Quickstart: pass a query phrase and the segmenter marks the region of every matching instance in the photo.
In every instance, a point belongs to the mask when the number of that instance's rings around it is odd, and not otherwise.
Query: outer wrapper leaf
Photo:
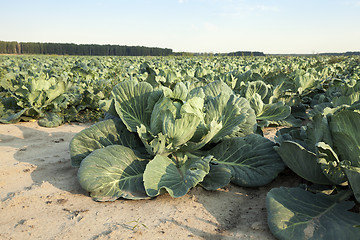
[[[262,100],[260,95],[256,93],[249,99],[248,99],[250,103],[251,107],[255,110],[256,117],[257,116],[263,111],[264,105],[263,101]]]
[[[332,117],[330,122],[331,132],[333,137],[333,141],[334,145],[338,151],[340,159],[346,160],[350,161],[352,166],[356,167],[360,167],[360,113],[355,111],[344,110],[336,114]]]
[[[50,113],[45,113],[45,114],[44,118],[40,119],[38,122],[39,125],[45,127],[57,127],[63,124],[64,118],[58,114],[57,113],[53,113],[49,112]]]
[[[291,113],[291,107],[289,106],[284,105],[282,102],[277,102],[279,103],[271,104],[265,104],[262,109],[257,115],[257,120],[276,121],[280,121],[286,119]]]
[[[345,169],[344,170],[348,179],[350,185],[352,190],[353,190],[356,200],[360,203],[360,168],[348,166],[343,168]]]
[[[125,126],[120,119],[109,119],[95,124],[88,128],[83,130],[75,135],[70,144],[70,150],[72,165],[76,167],[80,166],[81,161],[93,151],[100,148],[103,148],[110,145],[122,145],[138,151],[145,154],[145,150],[143,145],[141,141],[136,134],[128,132]]]
[[[267,195],[266,201],[267,207],[269,228],[276,238],[285,240],[292,239],[297,240],[310,239],[314,240],[321,239],[331,240],[346,239],[359,239],[360,233],[360,228],[354,227],[360,223],[360,214],[347,211],[354,206],[354,203],[349,201],[337,202],[335,198],[320,193],[316,194],[311,193],[299,188],[286,188],[282,187],[272,189]]]
[[[20,119],[20,117],[29,109],[23,109],[17,112],[13,111],[15,110],[7,109],[3,114],[0,119],[0,123],[15,123],[21,120]]]
[[[151,94],[153,90],[152,86],[148,82],[143,82],[137,83],[136,81],[129,80],[120,83],[113,88],[112,96],[115,102],[115,107],[116,111],[126,126],[129,131],[133,132],[137,132],[137,127],[141,127],[141,123],[149,128],[151,113],[146,111],[148,104],[149,99]]]
[[[337,155],[331,147],[331,146],[323,142],[320,142],[316,144],[317,155],[319,159],[317,160],[320,164],[324,174],[330,181],[337,185],[341,184],[347,180],[346,176],[340,165],[340,162]]]
[[[262,186],[270,182],[284,169],[284,165],[276,151],[274,149],[275,143],[259,135],[254,134],[241,138],[231,138],[223,141],[209,151],[209,154],[213,155],[215,159],[214,163],[225,166],[231,170],[232,174],[231,182],[241,186],[251,187]]]
[[[299,144],[295,142],[291,141],[283,141],[279,147],[275,147],[277,151],[286,165],[293,171],[298,175],[305,179],[314,183],[321,184],[332,184],[332,182],[324,175],[320,164],[318,163],[316,154],[306,149]]]
[[[260,80],[256,80],[258,81],[252,81],[247,83],[247,88],[245,94],[245,98],[249,99],[253,98],[255,94],[258,94],[261,98],[262,100],[265,99],[268,93],[268,89],[269,87],[262,81]]]
[[[224,187],[230,183],[232,175],[232,173],[231,169],[226,166],[227,165],[210,163],[210,170],[209,174],[206,175],[203,181],[202,183],[201,181],[201,186],[207,190],[216,190],[220,188]]]
[[[307,146],[311,151],[315,152],[316,150],[315,145],[319,142],[324,142],[330,145],[331,146],[333,145],[332,138],[328,121],[326,117],[322,116],[322,114],[318,114],[313,117],[313,118],[311,123],[307,124],[306,129],[306,137],[305,142]]]
[[[99,149],[98,149],[93,152],[82,161],[78,173],[79,184],[86,190],[89,191],[92,198],[97,201],[112,201],[121,197],[127,199],[145,199],[149,198],[146,194],[143,184],[143,173],[148,162],[148,160],[144,160],[135,155],[135,153],[129,148],[118,145],[114,145]]]
[[[147,194],[152,197],[156,196],[160,194],[162,189],[166,189],[167,192],[173,197],[180,197],[185,195],[191,188],[195,186],[203,180],[206,174],[208,174],[210,169],[209,162],[212,156],[208,156],[204,158],[191,158],[182,163],[176,163],[174,160],[162,155],[156,155],[154,159],[150,161],[146,168],[144,175],[144,183]]]
[[[210,83],[203,87],[202,88],[206,96],[214,97],[218,96],[221,93],[228,95],[229,95],[233,94],[233,90],[225,83],[222,81],[214,81]]]

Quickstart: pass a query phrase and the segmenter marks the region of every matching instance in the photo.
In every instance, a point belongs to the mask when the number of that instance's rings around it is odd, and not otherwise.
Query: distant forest
[[[356,55],[360,55],[360,52],[346,52],[344,53],[319,53],[319,55],[324,55],[339,56],[347,56]]]
[[[232,52],[224,54],[222,55],[233,56],[264,56],[266,55],[262,52],[260,52],[254,51],[256,52],[246,51],[239,51],[235,52]]]
[[[252,51],[241,51],[226,53],[202,53],[180,52],[173,52],[173,50],[168,48],[149,47],[139,46],[113,45],[85,44],[61,43],[50,43],[30,42],[0,41],[0,54],[37,54],[70,55],[106,56],[166,56],[170,55],[183,56],[213,55],[218,56],[265,56],[264,52]],[[360,55],[360,52],[346,52],[344,53],[329,53],[307,54],[269,54],[275,56],[279,55],[281,56],[324,55],[339,56]]]
[[[50,43],[28,42],[19,42],[13,41],[9,42],[5,41],[0,41],[0,54],[45,54],[68,55],[78,55],[101,56],[163,56],[172,55],[173,53],[172,49],[151,47],[135,46],[111,45],[85,44],[61,43]]]

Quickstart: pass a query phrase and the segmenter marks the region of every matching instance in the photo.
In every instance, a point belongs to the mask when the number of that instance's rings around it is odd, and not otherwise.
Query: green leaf
[[[255,81],[249,82],[247,84],[247,88],[245,94],[245,98],[249,100],[249,99],[253,98],[255,94],[258,94],[260,96],[261,100],[265,99],[268,93],[268,87],[263,81],[259,80]]]
[[[64,120],[63,116],[62,116],[58,113],[47,112],[43,115],[45,115],[43,118],[39,119],[38,123],[40,126],[52,128],[50,127],[57,127],[63,124]]]
[[[315,86],[316,82],[315,76],[307,72],[305,74],[303,71],[299,70],[294,73],[296,74],[295,81],[295,85],[299,94],[301,94],[306,90]]]
[[[213,161],[214,163],[228,167],[232,172],[232,177],[231,182],[241,186],[251,187],[262,186],[269,183],[284,169],[284,165],[276,151],[274,149],[275,143],[259,135],[254,134],[239,138],[241,137],[226,139],[220,143],[207,153],[213,155],[216,160]]]
[[[352,166],[356,167],[360,167],[360,113],[355,111],[344,110],[337,113],[331,118],[330,123],[330,127],[333,138],[333,142],[334,146],[337,150],[340,159],[350,161]]]
[[[173,197],[180,197],[185,195],[191,188],[195,186],[203,180],[206,174],[208,174],[210,169],[209,162],[213,156],[209,156],[202,158],[189,158],[189,160],[185,154],[184,160],[180,161],[177,159],[171,159],[165,156],[160,155],[156,155],[154,159],[149,162],[144,173],[144,183],[147,194],[152,197],[159,195],[164,188]]]
[[[27,111],[29,110],[27,109],[23,109],[17,112],[14,112],[16,111],[10,109],[6,109],[4,113],[3,114],[0,119],[0,123],[15,123],[19,121],[21,116]]]
[[[163,153],[166,152],[166,148],[165,147],[166,141],[165,136],[161,133],[158,134],[155,139],[150,133],[149,133],[144,125],[141,125],[138,129],[137,133],[145,147],[146,151],[151,155],[154,156],[159,153]]]
[[[343,166],[343,168],[345,172],[352,190],[353,190],[356,199],[360,204],[360,168],[351,166]]]
[[[330,145],[331,146],[333,145],[333,141],[331,135],[329,124],[327,118],[321,115],[322,114],[318,114],[313,117],[313,118],[311,123],[307,124],[306,128],[306,136],[305,143],[309,146],[310,150],[315,152],[315,145],[319,142],[324,142]]]
[[[214,98],[210,98],[205,104],[205,122],[208,126],[212,121],[216,121],[222,124],[221,130],[215,135],[211,141],[215,143],[227,136],[235,133],[239,136],[244,136],[253,133],[255,129],[256,123],[256,118],[254,110],[250,106],[249,102],[244,98],[233,95],[220,94]]]
[[[112,201],[121,197],[127,199],[145,199],[149,198],[146,194],[143,183],[143,173],[149,161],[140,158],[129,148],[119,145],[112,145],[104,148],[95,150],[82,161],[78,173],[79,184],[87,191],[90,192],[90,196],[97,201]]]
[[[255,113],[257,116],[261,113],[262,113],[264,106],[264,104],[262,100],[260,95],[256,93],[255,94],[254,93],[250,99],[248,99],[252,108],[254,109]]]
[[[150,130],[153,135],[157,135],[158,133],[162,131],[162,129],[164,121],[165,116],[167,112],[171,112],[171,114],[176,115],[177,109],[177,108],[172,101],[168,98],[163,96],[159,101],[155,104],[151,114],[150,123]]]
[[[66,89],[66,82],[61,80],[57,80],[55,85],[51,86],[50,89],[46,90],[46,99],[47,97],[46,104],[48,104],[52,102],[52,101],[61,95],[65,93]]]
[[[209,173],[205,176],[204,180],[201,182],[201,186],[207,190],[216,190],[220,188],[224,187],[230,183],[232,175],[232,173],[231,169],[227,167],[228,166],[222,164],[210,163],[210,169]]]
[[[180,114],[189,113],[191,113],[195,115],[201,120],[203,121],[204,119],[204,115],[205,115],[203,111],[204,103],[204,99],[197,97],[193,97],[189,99],[181,106],[180,113]]]
[[[172,98],[184,101],[186,100],[188,94],[188,90],[184,83],[180,82],[176,84],[173,91]]]
[[[142,124],[149,128],[151,112],[146,111],[148,104],[149,99],[151,94],[153,90],[152,86],[148,82],[143,82],[137,83],[136,81],[128,80],[120,83],[114,87],[112,92],[112,96],[115,102],[115,108],[118,114],[126,126],[129,131],[133,132],[137,132],[137,128]]]
[[[118,115],[115,108],[114,104],[114,100],[112,99],[109,99],[105,100],[100,100],[99,103],[99,107],[102,111],[107,112],[113,116],[117,116],[118,118]]]
[[[320,193],[316,194],[311,193],[299,188],[286,188],[282,187],[272,189],[267,195],[266,201],[268,216],[268,224],[271,231],[277,239],[291,239],[296,240],[311,239],[315,240],[320,239],[332,240],[345,239],[359,239],[360,233],[360,229],[355,227],[360,221],[360,214],[347,211],[354,206],[353,202],[346,201],[342,202],[337,202],[335,198]]]
[[[282,102],[277,102],[279,103],[269,104],[265,104],[262,109],[262,111],[258,112],[256,119],[259,120],[276,121],[280,121],[286,119],[291,113],[291,107],[289,106],[284,105]]]
[[[211,97],[215,97],[219,95],[221,93],[226,95],[230,95],[233,94],[233,90],[225,83],[222,81],[214,81],[203,87],[202,88],[206,96]]]
[[[321,184],[333,184],[323,173],[321,166],[318,162],[318,159],[315,153],[309,151],[296,142],[290,141],[283,141],[279,147],[275,147],[277,151],[286,165],[293,171],[298,175],[305,179],[314,183]]]
[[[88,128],[87,128],[76,134],[70,143],[70,150],[72,165],[75,166],[80,166],[81,161],[93,151],[97,149],[103,148],[110,145],[122,145],[138,151],[145,154],[144,147],[137,134],[128,132],[125,126],[120,119],[109,119],[95,124]]]
[[[347,180],[346,176],[340,165],[340,163],[339,159],[337,155],[331,147],[331,146],[323,142],[318,142],[316,145],[318,160],[320,164],[324,174],[330,181],[337,185],[339,185]]]
[[[178,149],[182,145],[187,143],[193,136],[201,120],[195,115],[190,113],[188,115],[187,113],[182,115],[182,118],[178,119],[174,119],[173,114],[168,111],[164,118],[163,127],[163,134],[166,136],[169,147],[174,151]]]
[[[206,132],[195,132],[194,134],[194,138],[197,133],[196,139],[191,139],[188,143],[187,145],[182,147],[182,151],[187,151],[189,152],[201,149],[203,147],[213,139],[213,138],[222,128],[222,124],[215,121],[211,121],[209,125],[209,129],[207,130],[206,128]],[[199,140],[197,141],[192,141],[194,140]],[[198,136],[200,136],[201,134],[201,137]]]

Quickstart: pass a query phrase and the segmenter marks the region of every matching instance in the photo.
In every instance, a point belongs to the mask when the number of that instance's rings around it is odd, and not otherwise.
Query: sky
[[[289,54],[293,53],[304,54],[330,52],[360,51],[360,0],[217,0],[103,0],[64,0],[60,1],[44,0],[20,0],[14,1],[0,0],[0,41],[69,43],[84,44],[108,44],[170,48],[174,51],[220,53],[240,51],[259,51],[269,54]]]

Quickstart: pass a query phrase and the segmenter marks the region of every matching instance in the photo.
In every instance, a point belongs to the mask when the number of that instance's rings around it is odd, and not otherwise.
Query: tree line
[[[0,54],[44,54],[67,55],[78,55],[101,56],[165,56],[173,54],[172,49],[164,48],[151,47],[137,46],[115,45],[82,44],[64,43],[48,43],[32,42],[0,41]]]
[[[224,54],[224,55],[231,56],[264,56],[266,55],[262,52],[254,51],[255,52],[249,51],[238,51],[236,52],[232,52]]]

